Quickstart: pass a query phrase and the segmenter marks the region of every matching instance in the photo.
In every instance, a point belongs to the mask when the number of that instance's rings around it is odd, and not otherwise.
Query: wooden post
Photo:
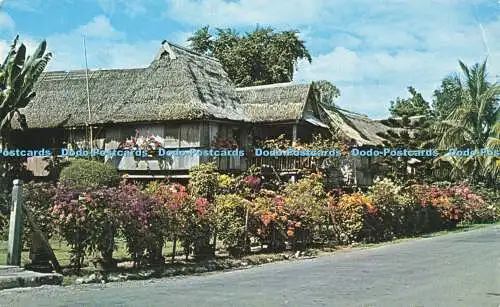
[[[246,254],[249,249],[250,249],[247,243],[248,239],[248,224],[249,212],[248,203],[246,206],[245,218],[244,233],[243,255],[244,254]]]
[[[22,181],[17,179],[13,181],[12,198],[11,211],[10,215],[9,230],[8,246],[7,265],[21,266],[21,261],[22,243],[21,238],[23,227],[23,212],[22,208],[23,204],[22,187]]]
[[[295,146],[297,142],[297,124],[295,124],[293,125],[292,136],[292,145]]]

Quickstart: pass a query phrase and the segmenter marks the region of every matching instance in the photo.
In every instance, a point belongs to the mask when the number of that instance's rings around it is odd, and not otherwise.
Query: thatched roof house
[[[294,139],[306,139],[316,132],[327,133],[332,126],[360,145],[380,145],[382,139],[375,134],[388,128],[364,116],[336,108],[322,105],[318,101],[314,83],[299,84],[289,83],[239,88],[234,87],[219,61],[165,41],[149,66],[144,68],[85,71],[61,71],[44,73],[35,87],[37,95],[30,105],[22,110],[30,128],[25,137],[28,141],[19,145],[24,147],[34,144],[40,147],[61,146],[68,142],[77,143],[88,139],[86,127],[94,127],[95,146],[108,149],[116,148],[121,141],[133,134],[134,130],[163,135],[168,141],[167,147],[199,148],[211,146],[217,138],[235,139],[240,145],[250,143],[253,137],[272,137],[284,132]],[[203,160],[196,158],[184,158],[172,162],[169,169],[186,169]],[[229,161],[227,168],[244,168],[239,162]]]
[[[148,67],[135,69],[105,70],[90,71],[88,75],[90,102],[90,124],[146,122],[211,118],[241,121],[245,118],[239,105],[237,96],[221,64],[215,59],[195,53],[172,44],[164,43],[158,55]],[[88,124],[89,112],[87,101],[86,71],[56,72],[43,73],[35,89],[37,94],[35,98],[23,112],[26,116],[30,128],[69,127],[84,126]]]

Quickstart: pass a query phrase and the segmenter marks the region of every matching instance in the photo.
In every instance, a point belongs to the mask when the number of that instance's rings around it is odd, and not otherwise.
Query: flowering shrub
[[[54,198],[54,205],[48,210],[54,218],[55,225],[60,233],[72,248],[71,253],[71,263],[79,269],[83,264],[84,258],[86,252],[94,252],[99,251],[104,258],[109,262],[112,257],[112,253],[114,246],[114,236],[117,225],[117,221],[113,210],[116,198],[116,190],[113,188],[106,188],[94,191],[89,190],[83,193],[77,191],[60,185],[56,190]]]
[[[498,217],[498,208],[492,204],[487,202],[483,197],[477,194],[464,182],[451,186],[450,191],[454,196],[456,201],[462,209],[463,215],[462,220],[466,223],[490,223],[496,221]]]
[[[153,197],[156,204],[160,205],[163,213],[163,225],[166,236],[174,242],[172,257],[173,262],[176,252],[176,245],[178,237],[182,234],[186,226],[185,210],[186,204],[190,201],[190,197],[185,186],[178,184],[163,184],[157,183],[154,188],[154,192]]]
[[[36,183],[30,182],[23,186],[25,206],[30,210],[31,216],[41,231],[48,240],[52,237],[54,230],[54,219],[49,213],[49,209],[52,205],[52,199],[55,194],[55,185],[48,183]],[[33,229],[27,219],[24,219],[23,234],[23,240],[24,244],[30,243],[32,239]]]
[[[218,177],[218,193],[224,194],[229,193],[235,193],[237,190],[237,180],[232,176],[230,176],[226,174],[219,174]]]
[[[180,238],[184,246],[186,256],[192,250],[196,259],[201,259],[213,257],[215,250],[210,244],[210,240],[216,225],[215,205],[205,198],[195,198],[194,201],[188,202],[184,211],[186,222],[185,229]]]
[[[262,244],[267,244],[270,249],[274,251],[285,249],[285,242],[294,235],[293,228],[288,226],[296,226],[289,224],[289,217],[290,215],[285,204],[285,200],[280,196],[276,195],[273,193],[268,193],[270,194],[258,196],[252,203],[251,212],[253,219],[250,227],[252,234],[259,238]]]
[[[120,224],[120,230],[126,241],[128,250],[134,261],[135,266],[140,266],[145,259],[148,254],[150,262],[157,262],[162,260],[161,253],[164,241],[165,231],[165,215],[161,205],[154,201],[154,198],[140,190],[137,185],[129,184],[123,184],[120,187],[116,196],[117,206],[117,214]]]
[[[322,226],[328,224],[328,219],[327,196],[323,184],[323,177],[319,174],[312,174],[294,183],[290,183],[285,187],[283,195],[284,197],[283,204],[286,205],[288,214],[288,227],[287,231],[289,236],[292,237],[295,244],[299,243],[306,244],[311,243],[314,239],[319,240],[325,240]]]
[[[417,219],[417,227],[420,231],[418,232],[430,232],[446,228],[455,227],[460,220],[462,215],[460,208],[454,201],[453,196],[449,189],[443,187],[429,186],[413,185],[409,189],[415,201],[419,206],[416,219]]]
[[[155,135],[145,136],[140,136],[137,129],[135,136],[129,138],[119,144],[119,149],[132,151],[135,150],[140,150],[150,152],[156,151],[164,146],[164,142],[165,140],[161,137]]]
[[[381,179],[377,178],[369,189],[368,195],[376,206],[379,213],[380,222],[378,226],[380,239],[393,239],[394,236],[407,235],[411,234],[412,229],[409,217],[413,214],[413,208],[410,201],[408,201],[403,192],[401,187],[388,178]]]
[[[377,234],[377,225],[379,212],[377,208],[369,197],[359,192],[351,194],[343,194],[338,201],[332,200],[329,206],[331,217],[336,229],[338,240],[343,243],[350,243],[364,241],[371,242],[380,240]]]
[[[238,195],[234,194],[228,194],[224,195],[218,195],[215,200],[215,203],[217,210],[216,214],[217,226],[219,237],[228,248],[231,255],[238,256],[245,252],[244,249],[249,247],[248,242],[245,242],[245,221],[247,209],[251,204],[249,201]]]

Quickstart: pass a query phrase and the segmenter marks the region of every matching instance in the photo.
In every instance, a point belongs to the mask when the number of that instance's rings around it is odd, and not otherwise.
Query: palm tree
[[[498,123],[500,116],[498,104],[498,100],[500,93],[500,84],[497,83],[491,84],[487,82],[486,61],[481,64],[476,64],[470,68],[466,66],[463,62],[459,61],[460,66],[464,77],[463,81],[459,78],[455,78],[456,85],[461,93],[459,98],[451,103],[452,112],[442,121],[437,124],[438,131],[441,135],[439,144],[441,149],[456,148],[464,149],[469,148],[477,152],[485,147],[494,145],[492,142],[488,143],[495,134],[494,126]],[[444,160],[455,160],[453,168],[461,168],[460,173],[465,173],[469,174],[469,179],[473,182],[477,181],[480,176],[486,179],[494,178],[492,171],[490,159],[480,155],[456,158],[444,157]]]
[[[497,119],[497,122],[492,129],[492,133],[488,140],[486,144],[486,148],[492,152],[500,152],[500,119]],[[490,155],[485,158],[485,168],[487,172],[491,173],[492,178],[497,178],[500,173],[500,159],[494,155]]]

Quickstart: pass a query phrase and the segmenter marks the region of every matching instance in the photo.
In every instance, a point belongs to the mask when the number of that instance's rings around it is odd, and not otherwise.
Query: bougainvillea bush
[[[156,184],[154,189],[153,198],[156,203],[161,206],[164,215],[163,218],[163,225],[166,237],[173,242],[172,260],[173,262],[176,252],[177,240],[185,234],[187,227],[187,213],[189,210],[189,204],[191,198],[187,190],[182,184]]]
[[[30,212],[31,217],[37,225],[40,230],[48,240],[54,235],[54,218],[49,212],[49,208],[51,208],[53,203],[52,198],[55,196],[56,188],[52,183],[39,183],[29,182],[23,186],[24,203],[26,207]],[[27,218],[24,219],[23,234],[23,243],[26,245],[30,243],[32,239],[33,229]]]
[[[334,197],[330,202],[329,207],[332,220],[335,226],[337,239],[339,242],[348,244],[356,242],[375,242],[380,240],[378,234],[379,212],[377,208],[373,203],[371,198],[360,192],[350,194],[341,195],[337,201]]]
[[[261,195],[255,198],[252,202],[250,213],[252,217],[250,228],[253,235],[259,239],[262,245],[266,244],[271,251],[280,251],[286,248],[285,242],[294,235],[293,229],[288,227],[292,225],[291,224],[289,219],[290,213],[285,203],[284,198],[271,191],[261,191]]]
[[[86,253],[102,252],[100,253],[108,262],[112,257],[112,252],[114,248],[114,237],[117,225],[117,220],[114,209],[116,202],[116,189],[112,188],[106,188],[95,190],[88,190],[84,192],[79,191],[62,186],[58,186],[55,193],[53,206],[49,208],[49,212],[54,218],[54,225],[59,233],[71,247],[71,263],[78,268],[82,267]]]
[[[229,253],[233,256],[239,256],[249,251],[250,245],[248,241],[248,237],[245,232],[245,223],[248,217],[247,212],[250,208],[251,202],[239,195],[235,194],[226,194],[224,195],[218,195],[215,200],[216,212],[216,220],[218,233],[218,237],[228,249]]]
[[[161,251],[163,246],[166,228],[165,214],[162,205],[155,201],[152,196],[139,189],[138,185],[130,184],[122,184],[117,191],[116,200],[116,214],[120,227],[120,233],[125,238],[129,252],[133,260],[135,266],[140,266],[147,258],[152,262],[158,262],[162,260]]]
[[[303,249],[315,241],[325,241],[327,233],[324,226],[328,226],[329,218],[327,200],[327,195],[323,183],[323,176],[319,174],[312,174],[294,183],[287,184],[283,192],[284,199],[284,203],[287,208],[288,216],[288,227],[287,232],[292,234],[292,244],[299,244]]]
[[[377,226],[378,230],[378,235],[380,240],[388,240],[405,235],[412,235],[417,227],[415,217],[419,208],[415,203],[411,201],[410,196],[404,191],[403,187],[399,185],[387,178],[382,179],[377,178],[369,189],[368,195],[377,209],[378,213],[379,222]]]
[[[250,237],[273,251],[283,251],[289,243],[293,249],[305,249],[313,242],[349,244],[356,242],[375,242],[455,227],[459,223],[484,223],[497,221],[499,217],[496,207],[465,183],[430,185],[416,185],[402,187],[387,179],[377,179],[367,193],[363,192],[327,194],[323,185],[324,179],[321,174],[310,174],[295,182],[283,184],[283,188],[277,191],[263,189],[263,177],[253,171],[236,178],[214,172],[215,166],[211,164],[198,166],[191,171],[191,181],[188,187],[176,183],[156,182],[149,184],[143,189],[135,184],[123,183],[116,187],[98,187],[90,189],[60,185],[56,187],[44,184],[27,184],[27,205],[35,212],[36,218],[47,236],[57,232],[71,246],[72,264],[81,268],[85,257],[95,253],[107,263],[113,264],[112,260],[115,236],[124,237],[130,255],[136,266],[146,263],[153,264],[165,264],[162,249],[166,240],[174,242],[174,257],[176,242],[182,244],[186,257],[193,254],[196,260],[215,256],[214,236],[224,244],[232,256],[240,256],[250,251]]]
[[[206,198],[193,198],[187,205],[184,211],[186,222],[185,229],[180,239],[182,242],[187,255],[192,251],[194,255],[195,259],[203,259],[210,258],[215,256],[215,250],[214,246],[211,246],[210,241],[214,232],[216,223],[215,210],[215,205]]]
[[[494,222],[498,219],[499,215],[498,207],[495,204],[484,199],[484,197],[477,193],[465,182],[461,182],[450,187],[450,193],[454,198],[456,203],[462,210],[462,217],[461,221],[465,223],[490,223]]]

